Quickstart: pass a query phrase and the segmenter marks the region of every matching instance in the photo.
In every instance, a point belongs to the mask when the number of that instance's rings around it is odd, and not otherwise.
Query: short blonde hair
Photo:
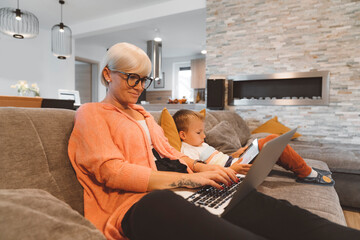
[[[178,111],[173,115],[173,116],[178,132],[182,131],[187,132],[192,117],[193,118],[198,119],[202,121],[204,121],[205,117],[203,114],[190,110],[186,109],[182,109]]]
[[[122,42],[123,43],[118,43],[112,46],[107,52],[103,60],[101,65],[100,78],[103,85],[107,87],[108,83],[103,75],[103,71],[106,66],[111,70],[116,70],[131,73],[136,73],[142,76],[148,76],[151,71],[151,62],[149,58],[145,52],[140,48],[130,43]]]

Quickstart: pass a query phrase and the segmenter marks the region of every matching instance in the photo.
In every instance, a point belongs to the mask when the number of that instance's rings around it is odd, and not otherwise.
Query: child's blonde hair
[[[177,111],[173,116],[178,132],[182,131],[186,132],[188,131],[188,127],[190,123],[191,118],[194,118],[204,121],[205,117],[203,114],[191,110],[184,109]]]

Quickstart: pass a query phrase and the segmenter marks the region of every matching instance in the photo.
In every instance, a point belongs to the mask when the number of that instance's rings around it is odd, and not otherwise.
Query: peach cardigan
[[[144,129],[137,121],[113,105],[104,103],[88,103],[83,105],[77,110],[74,128],[69,141],[68,150],[69,157],[78,179],[84,189],[84,209],[85,217],[104,233],[108,239],[125,239],[121,227],[121,221],[129,208],[146,194],[151,171],[156,170],[156,166],[149,142]],[[179,152],[169,145],[161,127],[156,123],[153,117],[140,106],[134,104],[129,106],[143,115],[150,132],[151,140],[155,149],[162,155],[171,159],[179,159],[185,155]],[[188,173],[192,171],[188,167]]]

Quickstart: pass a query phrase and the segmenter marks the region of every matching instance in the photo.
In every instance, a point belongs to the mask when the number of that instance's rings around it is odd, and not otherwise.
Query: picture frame
[[[161,79],[156,81],[155,79],[154,81],[154,88],[164,88],[165,86],[165,74],[166,73],[162,72],[162,77]]]
[[[79,91],[75,90],[58,89],[58,97],[59,99],[74,100],[74,106],[80,106],[81,104],[80,100],[80,96]]]

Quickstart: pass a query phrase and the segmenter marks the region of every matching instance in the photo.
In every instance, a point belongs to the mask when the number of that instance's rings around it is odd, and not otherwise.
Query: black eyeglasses
[[[137,86],[141,81],[141,86],[144,90],[148,88],[151,84],[153,80],[153,79],[149,77],[145,77],[141,78],[140,75],[139,75],[135,73],[128,73],[120,71],[115,70],[111,70],[109,71],[117,72],[123,74],[127,76],[127,78],[126,80],[129,87],[133,87]]]

